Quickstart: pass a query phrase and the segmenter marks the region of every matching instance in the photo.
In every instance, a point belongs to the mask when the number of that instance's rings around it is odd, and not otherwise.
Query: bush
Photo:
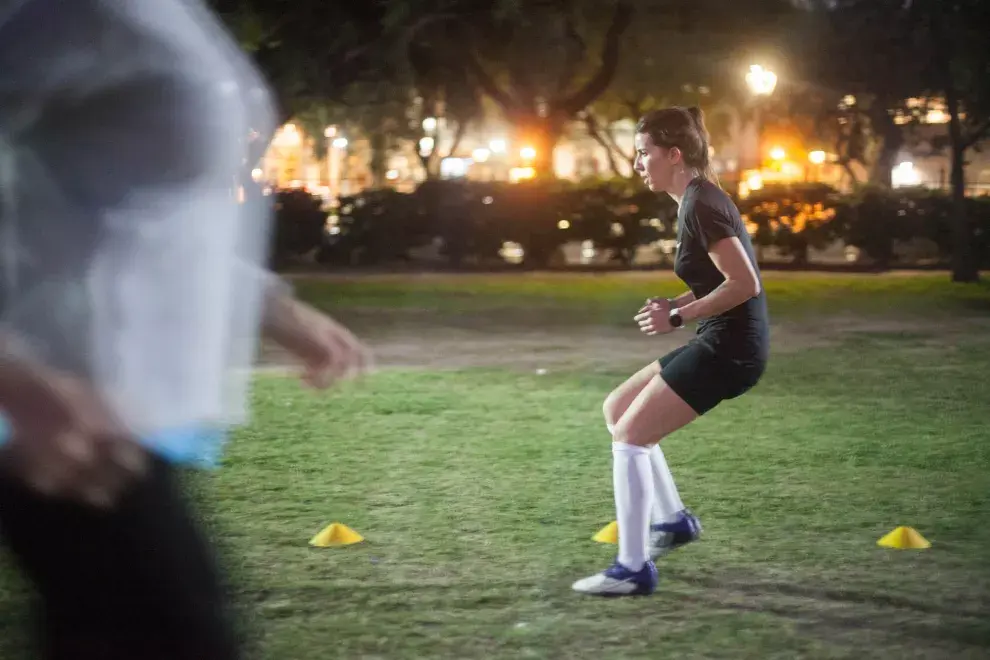
[[[886,189],[869,185],[860,189],[844,199],[836,219],[836,233],[847,244],[860,248],[879,268],[887,268],[899,262],[914,262],[916,258],[900,259],[898,253],[908,244],[928,244],[936,262],[944,266],[950,261],[952,250],[953,203],[950,195],[944,192],[920,188]],[[966,198],[967,220],[973,228],[973,246],[981,267],[990,264],[990,197]]]
[[[811,183],[807,184],[775,185],[767,186],[737,203],[752,236],[754,244],[758,246],[778,248],[782,253],[789,256],[798,264],[807,264],[809,249],[823,249],[838,237],[837,227],[834,223],[837,211],[841,206],[840,197],[836,190],[824,184]]]
[[[281,265],[291,258],[300,256],[309,252],[321,245],[328,215],[322,208],[322,199],[303,190],[283,190],[275,193],[272,201],[274,208],[274,227],[272,245],[272,260],[276,266]],[[250,203],[265,203],[265,200],[254,200]]]
[[[433,233],[430,223],[432,216],[423,213],[412,196],[387,189],[366,191],[354,196],[341,197],[332,232],[327,234],[317,258],[322,263],[341,263],[351,265],[371,265],[397,260],[409,259],[409,250],[429,243],[432,239]]]
[[[667,195],[655,195],[631,180],[575,184],[558,181],[531,181],[519,183],[443,180],[425,182],[410,194],[375,189],[343,199],[333,234],[323,237],[324,213],[301,193],[281,193],[279,199],[279,251],[296,254],[322,242],[319,260],[344,264],[370,264],[409,259],[411,250],[436,243],[449,263],[497,261],[504,243],[517,243],[524,249],[526,265],[545,268],[566,242],[592,241],[600,248],[611,249],[615,260],[627,266],[633,262],[637,247],[676,237],[677,207]],[[952,201],[945,193],[920,189],[891,190],[866,186],[847,196],[824,184],[801,183],[789,185],[770,185],[736,202],[757,247],[773,247],[798,265],[808,264],[810,250],[822,250],[839,241],[857,248],[880,269],[918,259],[906,253],[912,244],[944,264],[951,254]],[[967,199],[967,207],[981,267],[990,266],[990,197]]]

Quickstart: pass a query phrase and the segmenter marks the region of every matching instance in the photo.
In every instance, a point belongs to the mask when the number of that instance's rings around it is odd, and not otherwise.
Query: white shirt
[[[170,429],[226,425],[244,420],[246,392],[257,341],[263,291],[275,280],[264,270],[270,226],[269,210],[236,203],[237,178],[243,173],[250,131],[270,136],[274,119],[269,91],[246,57],[201,0],[0,0],[0,330],[20,341],[6,350],[90,378],[137,433],[148,436]]]

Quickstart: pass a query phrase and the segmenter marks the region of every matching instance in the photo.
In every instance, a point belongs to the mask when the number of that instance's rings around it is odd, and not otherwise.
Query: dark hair
[[[640,119],[636,127],[636,133],[649,135],[655,145],[668,149],[676,147],[681,151],[684,162],[689,166],[698,169],[705,178],[719,186],[719,181],[710,160],[709,151],[709,135],[704,123],[703,111],[698,107],[694,106],[689,107],[675,106],[649,112]]]

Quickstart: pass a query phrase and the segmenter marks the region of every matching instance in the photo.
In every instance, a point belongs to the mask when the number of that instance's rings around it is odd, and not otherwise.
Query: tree
[[[944,141],[950,146],[952,192],[954,200],[952,277],[954,281],[976,282],[979,273],[972,253],[973,231],[965,212],[965,153],[990,133],[990,92],[986,81],[990,70],[990,48],[986,39],[990,19],[981,0],[819,0],[815,12],[817,30],[803,32],[809,47],[821,51],[810,74],[817,88],[831,90],[835,99],[839,95],[852,95],[857,102],[847,104],[836,116],[840,119],[859,115],[868,119],[868,130],[853,124],[848,134],[849,158],[861,157],[863,136],[870,136],[880,144],[870,180],[889,186],[895,157],[910,137],[910,129],[927,115],[929,100],[944,101],[949,117]]]
[[[858,161],[867,171],[870,183],[891,187],[891,175],[898,153],[908,144],[911,128],[923,114],[907,106],[909,99],[924,95],[922,72],[926,65],[924,56],[915,46],[916,18],[903,9],[904,0],[814,0],[801,29],[795,32],[801,54],[797,70],[804,83],[797,100],[801,110],[816,114],[823,137],[828,138],[854,183],[859,183],[852,164]]]
[[[534,169],[542,176],[551,173],[553,151],[567,124],[606,90],[619,64],[620,41],[634,14],[634,0],[577,0],[550,2],[519,0],[513,7],[470,25],[464,23],[471,40],[464,53],[464,63],[482,91],[500,107],[517,132],[517,139],[535,149]]]
[[[379,3],[330,3],[319,0],[210,0],[211,5],[260,68],[274,92],[282,121],[310,108],[313,104],[339,99],[347,88],[356,81],[380,79],[381,73],[389,70],[387,58],[381,57],[381,25],[387,13]]]
[[[585,118],[590,134],[608,150],[611,159],[619,158],[628,162],[630,170],[634,156],[631,150],[623,151],[607,127],[614,122],[625,119],[635,120],[652,110],[672,105],[698,105],[705,111],[713,143],[731,136],[733,127],[723,119],[724,114],[710,112],[724,106],[737,110],[744,105],[744,66],[739,66],[759,42],[763,51],[778,50],[782,29],[795,14],[796,8],[787,0],[740,0],[732,4],[715,0],[699,0],[693,3],[647,3],[624,36],[620,63],[610,86],[587,110]],[[736,115],[739,124],[746,113],[739,111]]]
[[[435,120],[454,132],[453,140],[445,156],[450,156],[456,152],[471,122],[478,119],[482,113],[482,100],[476,83],[456,58],[457,53],[449,47],[449,42],[443,39],[414,38],[407,45],[407,59],[415,96],[411,113],[412,128],[417,132],[415,138],[418,145],[425,138],[432,142],[432,146],[424,145],[418,151],[427,180],[439,177],[439,165],[444,156],[436,139],[436,131],[427,128],[424,122]],[[428,33],[430,29],[424,29],[421,35]],[[443,30],[442,24],[436,26]]]
[[[661,27],[651,21],[640,20],[635,22],[627,31],[622,43],[622,56],[614,78],[608,88],[582,113],[589,135],[606,150],[610,168],[617,175],[633,176],[634,149],[620,146],[611,126],[622,120],[637,120],[649,111],[671,105],[705,105],[711,98],[713,71],[706,68],[696,52],[678,52],[678,45],[688,40],[674,27]],[[678,64],[676,68],[669,65],[675,56]],[[617,161],[624,163],[622,169]]]
[[[930,40],[929,51],[931,55],[930,88],[944,97],[949,117],[948,136],[951,152],[951,185],[953,201],[953,235],[952,280],[958,282],[977,282],[979,278],[978,264],[972,248],[974,236],[973,225],[967,214],[965,195],[965,154],[990,133],[990,84],[986,81],[990,71],[990,49],[986,36],[990,30],[990,20],[984,3],[979,0],[941,1],[924,0],[914,3],[922,24],[929,28],[922,33]]]

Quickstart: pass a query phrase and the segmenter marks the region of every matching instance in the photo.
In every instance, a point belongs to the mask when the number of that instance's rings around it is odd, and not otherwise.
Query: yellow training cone
[[[360,534],[342,523],[332,523],[325,528],[310,540],[310,545],[318,547],[339,547],[362,542],[364,539]]]
[[[911,527],[901,526],[895,529],[883,537],[877,542],[879,546],[884,547],[898,549],[926,549],[931,547],[931,543],[924,538],[921,534]]]
[[[607,525],[592,537],[593,540],[600,543],[613,544],[618,544],[618,528],[617,521],[613,521]]]

